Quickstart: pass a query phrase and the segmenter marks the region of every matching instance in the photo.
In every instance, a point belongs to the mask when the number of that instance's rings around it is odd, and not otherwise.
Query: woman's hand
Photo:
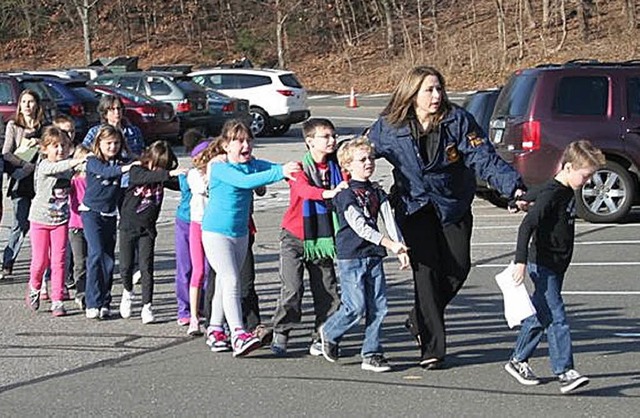
[[[516,285],[519,285],[523,283],[525,276],[526,265],[523,263],[517,263],[512,274],[513,281],[514,281]]]
[[[289,179],[294,180],[293,175],[294,174],[300,171],[301,171],[301,166],[299,162],[295,162],[291,161],[282,165],[284,177]]]

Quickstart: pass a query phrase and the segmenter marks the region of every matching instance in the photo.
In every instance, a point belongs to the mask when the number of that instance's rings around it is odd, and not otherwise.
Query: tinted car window
[[[14,97],[13,99],[12,89],[10,84],[6,82],[0,82],[0,103],[5,104],[10,104],[14,103]]]
[[[22,84],[23,89],[29,89],[35,91],[39,95],[42,100],[48,100],[53,101],[52,93],[47,89],[42,82],[24,81]]]
[[[100,85],[105,85],[110,86],[115,84],[116,79],[113,77],[108,77],[110,76],[104,77],[106,76],[102,76],[96,79],[95,80],[95,84]]]
[[[494,117],[513,116],[522,116],[526,114],[532,93],[537,81],[535,76],[522,75],[512,76],[500,95],[495,108]]]
[[[245,74],[238,74],[234,77],[236,77],[237,88],[249,88],[256,87],[264,85],[267,85],[271,83],[271,79],[266,76],[261,76]]]
[[[280,81],[285,85],[285,86],[295,88],[302,88],[301,84],[293,74],[287,74],[279,76]]]
[[[183,81],[178,81],[178,86],[185,91],[202,91],[203,89],[201,86],[191,81],[185,81],[187,80]]]
[[[151,95],[168,95],[172,92],[171,88],[167,83],[167,82],[160,78],[152,77],[147,78],[147,82],[149,86]]]
[[[640,78],[632,78],[627,81],[627,106],[628,112],[630,116],[640,116]]]
[[[93,100],[97,99],[97,95],[91,90],[85,87],[75,87],[77,88],[73,88],[74,93],[82,100]]]
[[[136,77],[121,77],[118,82],[117,85],[118,87],[127,89],[136,90],[137,90],[139,82],[139,79]]]
[[[574,77],[565,77],[560,80],[556,94],[556,104],[555,109],[557,113],[564,115],[605,115],[607,110],[608,94],[608,81],[606,77],[594,76],[578,76]]]

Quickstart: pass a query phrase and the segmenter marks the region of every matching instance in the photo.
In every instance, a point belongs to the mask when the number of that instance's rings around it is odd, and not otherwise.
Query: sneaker
[[[322,356],[322,342],[317,339],[313,339],[309,347],[309,354],[313,356]]]
[[[364,357],[361,365],[361,369],[364,370],[376,372],[386,372],[392,369],[388,362],[386,358],[381,354],[375,354],[371,356]]]
[[[270,345],[273,339],[273,329],[259,323],[253,331],[252,335],[260,340],[261,346],[265,347]]]
[[[89,308],[87,309],[86,310],[86,318],[90,319],[94,319],[98,318],[100,314],[100,310],[97,308]]]
[[[80,310],[85,310],[85,298],[83,293],[77,293],[74,299],[74,303],[77,305]]]
[[[138,270],[132,275],[132,281],[134,285],[139,283],[141,279],[141,272],[142,271]]]
[[[338,345],[329,341],[326,336],[322,325],[318,331],[320,335],[321,340],[321,344],[322,354],[325,359],[330,362],[336,362],[339,358],[338,349]]]
[[[535,375],[530,367],[527,362],[520,362],[512,358],[504,367],[506,371],[522,384],[525,385],[537,385],[541,382]]]
[[[199,322],[197,318],[190,320],[189,327],[186,333],[190,336],[199,336],[203,334],[202,330],[201,330]]]
[[[233,357],[238,357],[245,356],[260,347],[260,340],[249,333],[245,332],[242,330],[239,332],[232,338]]]
[[[32,288],[29,288],[29,292],[27,293],[26,300],[26,304],[31,310],[36,311],[39,309],[40,303],[40,291]]]
[[[62,301],[54,301],[52,304],[51,309],[52,315],[56,317],[64,316],[66,315],[66,311],[64,307],[64,305]]]
[[[426,370],[438,370],[444,368],[444,362],[442,359],[434,357],[429,357],[431,358],[422,359],[419,363],[420,367],[421,367]]]
[[[580,373],[573,369],[571,369],[558,376],[560,385],[560,390],[562,394],[567,393],[572,391],[589,383],[589,378],[580,374]]]
[[[277,356],[284,356],[287,354],[287,350],[288,336],[284,334],[276,333],[274,331],[272,341],[270,348],[273,354]]]
[[[224,331],[216,330],[209,330],[207,337],[207,344],[210,348],[212,352],[222,352],[231,351],[231,344],[228,336]]]
[[[151,323],[155,321],[155,317],[154,317],[152,308],[151,303],[148,303],[143,306],[141,313],[141,319],[143,324],[147,324]]]
[[[106,319],[110,318],[111,314],[111,311],[109,307],[101,307],[99,311],[99,318],[102,319]]]
[[[124,288],[122,295],[121,301],[119,306],[120,316],[125,319],[130,318],[131,315],[132,301],[134,297],[133,291],[128,291]]]
[[[186,326],[190,325],[190,318],[188,317],[179,317],[177,320],[177,324],[180,326]]]

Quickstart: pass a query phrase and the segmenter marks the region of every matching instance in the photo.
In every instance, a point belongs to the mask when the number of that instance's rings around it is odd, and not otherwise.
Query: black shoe
[[[520,362],[516,360],[512,359],[504,366],[506,371],[516,379],[520,383],[524,385],[537,385],[541,382],[536,376],[526,361]]]
[[[407,318],[404,325],[407,330],[411,335],[417,343],[418,347],[422,347],[420,335],[415,328],[415,327],[411,319]]]
[[[324,332],[323,325],[319,329],[319,333],[321,338],[322,354],[325,359],[330,362],[336,362],[339,358],[338,349],[338,345],[330,342],[327,339]]]
[[[371,356],[363,358],[362,364],[361,365],[361,369],[364,370],[376,372],[386,372],[392,369],[388,362],[386,358],[381,354],[375,354]]]
[[[443,360],[439,358],[432,357],[430,358],[422,359],[419,363],[420,367],[421,367],[426,370],[436,370],[443,369],[444,367],[444,362]]]
[[[589,379],[585,376],[582,376],[580,373],[573,369],[570,369],[564,373],[559,375],[560,391],[563,393],[567,393],[572,391],[589,383]]]

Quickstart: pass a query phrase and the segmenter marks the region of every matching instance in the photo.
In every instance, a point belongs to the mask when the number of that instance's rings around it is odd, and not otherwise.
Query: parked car
[[[57,110],[54,98],[51,95],[42,78],[22,73],[0,73],[0,113],[5,123],[15,116],[16,111],[18,104],[18,99],[22,91],[26,89],[34,90],[40,97],[46,121],[51,123],[57,114]]]
[[[596,172],[577,194],[577,206],[579,215],[592,222],[613,222],[623,220],[638,197],[638,171],[640,167],[640,63],[636,61],[609,63],[579,60],[560,65],[552,64],[517,71],[510,78],[498,97],[490,125],[490,137],[500,155],[516,167],[528,185],[538,185],[553,177],[559,168],[559,160],[565,147],[573,140],[587,139],[602,150],[607,160],[606,166]]]
[[[211,89],[206,89],[210,115],[211,115],[209,128],[208,131],[210,135],[216,135],[220,133],[222,127],[227,120],[234,119],[238,119],[244,121],[247,125],[251,125],[253,119],[249,111],[249,104],[248,100],[233,98]]]
[[[207,95],[205,90],[183,74],[167,72],[141,72],[132,72],[105,74],[99,76],[89,82],[92,85],[103,85],[128,89],[167,103],[171,104],[180,121],[181,133],[190,128],[200,129],[204,132],[208,129],[211,117],[209,113]]]
[[[114,95],[120,97],[125,107],[125,117],[133,124],[139,127],[142,131],[145,143],[149,144],[158,139],[163,139],[174,143],[178,139],[180,132],[180,122],[171,105],[151,98],[130,90],[106,86],[92,86],[91,88],[98,96],[107,95]]]
[[[292,71],[267,69],[237,68],[216,68],[196,71],[189,74],[195,82],[207,88],[215,90],[232,97],[248,100],[250,104],[250,112],[253,118],[251,128],[256,136],[269,135],[281,135],[287,132],[292,124],[304,121],[310,117],[310,111],[307,104],[307,92]]]
[[[69,115],[74,121],[76,133],[76,141],[81,141],[84,137],[90,127],[100,122],[100,115],[98,109],[98,105],[99,101],[94,92],[86,87],[85,81],[63,79],[52,77],[46,77],[44,81],[51,93],[60,112]]]
[[[470,113],[471,113],[482,130],[487,135],[489,131],[489,126],[492,113],[499,94],[501,90],[500,88],[487,89],[475,91],[464,99],[462,106]],[[500,207],[507,207],[508,200],[497,191],[491,188],[489,184],[481,178],[477,178],[477,190],[476,194],[481,197]]]
[[[90,80],[92,80],[100,75],[104,74],[108,74],[112,72],[109,68],[105,67],[94,66],[90,67],[80,67],[70,68],[67,70],[73,71],[80,74]]]

